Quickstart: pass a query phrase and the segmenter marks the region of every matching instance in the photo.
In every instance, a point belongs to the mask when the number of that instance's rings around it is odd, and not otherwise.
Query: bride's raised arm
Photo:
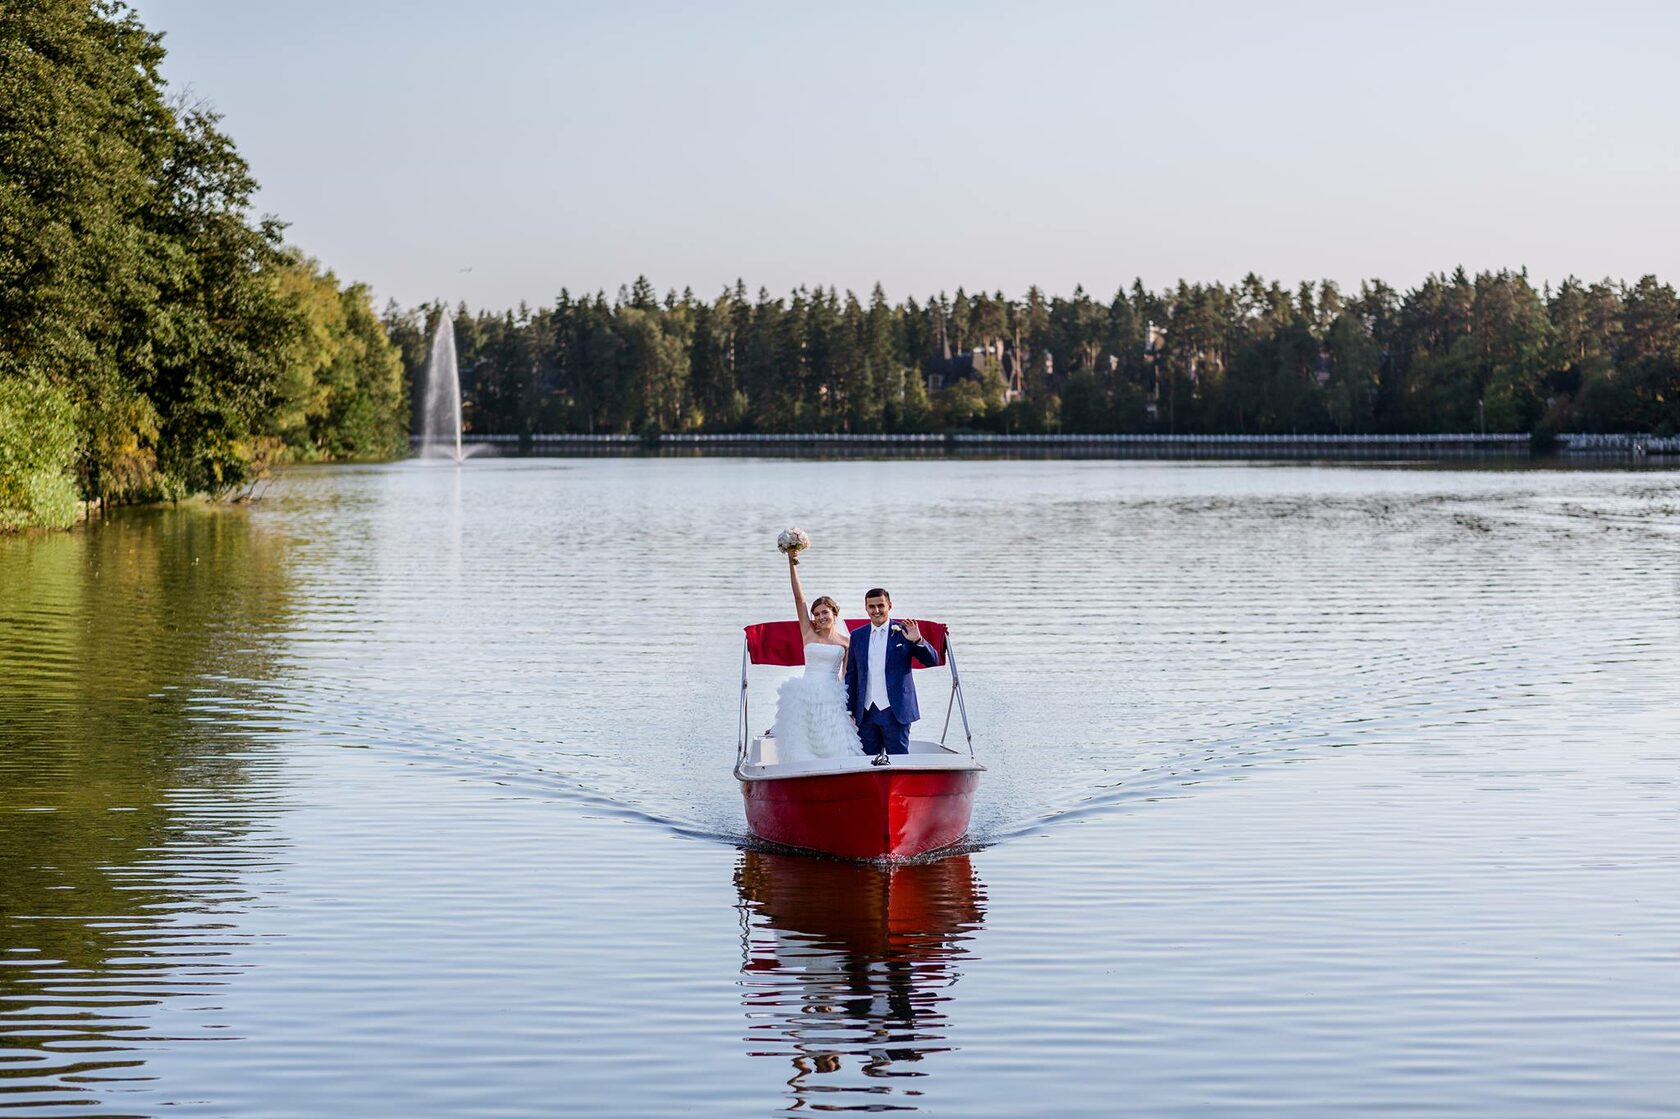
[[[788,553],[789,569],[793,596],[801,632],[802,639],[809,640],[812,635],[811,621],[797,568],[797,562],[793,553]]]

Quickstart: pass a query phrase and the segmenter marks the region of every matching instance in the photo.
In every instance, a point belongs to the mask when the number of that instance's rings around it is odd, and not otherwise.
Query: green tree
[[[1673,287],[1659,282],[1655,276],[1646,275],[1624,293],[1621,359],[1630,387],[1632,408],[1625,425],[1635,430],[1673,432],[1680,423],[1680,302]]]
[[[256,181],[208,106],[169,96],[160,74],[162,43],[120,2],[62,0],[0,6],[0,339],[0,378],[28,378],[60,391],[76,417],[76,485],[85,497],[122,501],[226,491],[260,473],[301,432],[330,397],[340,429],[376,427],[394,407],[400,424],[400,381],[392,386],[389,363],[380,358],[378,376],[353,363],[335,374],[384,397],[356,404],[344,393],[325,393],[313,372],[327,340],[311,336],[330,319],[348,340],[364,330],[364,350],[379,331],[370,311],[331,305],[335,296],[288,272],[299,266],[281,250],[280,223],[249,217]]]
[[[1368,433],[1374,425],[1380,373],[1380,351],[1361,317],[1351,310],[1342,310],[1330,324],[1324,344],[1329,370],[1327,410],[1337,433]]]
[[[74,472],[78,438],[75,409],[64,389],[24,376],[0,377],[0,532],[32,528],[65,528],[75,520],[77,509]]]

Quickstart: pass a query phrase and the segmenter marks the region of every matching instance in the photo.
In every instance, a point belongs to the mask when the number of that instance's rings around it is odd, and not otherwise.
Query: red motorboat
[[[966,834],[980,774],[986,768],[975,760],[956,662],[947,627],[937,622],[919,621],[920,629],[950,671],[952,688],[940,741],[911,738],[909,754],[893,755],[885,765],[866,755],[784,761],[779,757],[775,738],[768,734],[752,736],[748,729],[748,684],[751,665],[799,666],[805,663],[798,621],[765,622],[745,627],[741,685],[739,742],[735,774],[741,783],[748,825],[754,835],[773,843],[852,859],[885,860],[909,858],[955,845]],[[965,751],[945,745],[953,711],[960,712],[966,741]],[[867,623],[851,619],[848,629]],[[927,667],[913,662],[914,671],[925,671]]]

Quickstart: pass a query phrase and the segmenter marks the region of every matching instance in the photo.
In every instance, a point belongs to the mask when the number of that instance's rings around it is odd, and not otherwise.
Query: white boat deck
[[[754,738],[749,746],[745,762],[737,768],[736,775],[743,780],[766,780],[829,775],[890,769],[925,771],[929,770],[980,771],[986,769],[965,750],[958,750],[933,741],[912,739],[906,755],[892,755],[888,765],[875,767],[871,756],[861,754],[784,762],[779,759],[775,737],[762,735]]]

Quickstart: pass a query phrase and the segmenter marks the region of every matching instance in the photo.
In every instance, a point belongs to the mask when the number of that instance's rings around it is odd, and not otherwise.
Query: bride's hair
[[[838,621],[840,614],[837,602],[829,596],[820,596],[811,602],[809,609],[813,611],[820,606],[828,606]]]

